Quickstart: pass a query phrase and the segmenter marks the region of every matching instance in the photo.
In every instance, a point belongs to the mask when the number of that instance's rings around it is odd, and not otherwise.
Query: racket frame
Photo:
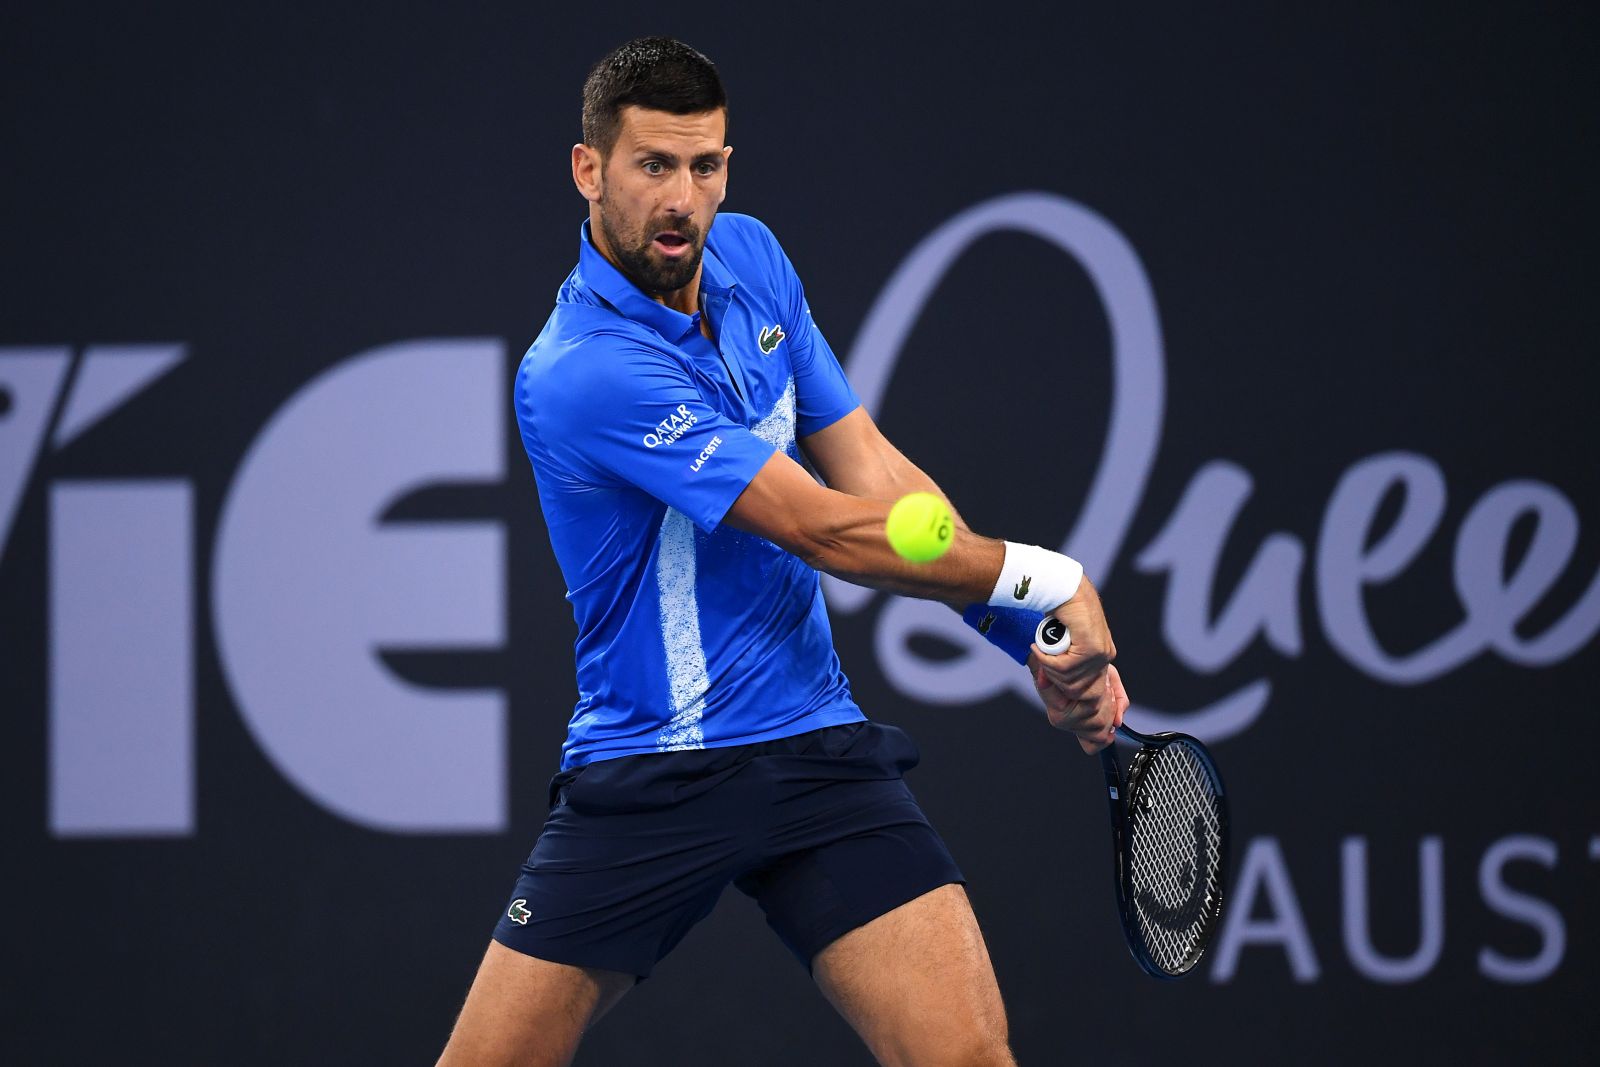
[[[1140,746],[1125,773],[1114,743],[1099,752],[1112,826],[1113,875],[1119,916],[1127,946],[1139,967],[1153,978],[1171,981],[1185,976],[1199,962],[1219,928],[1226,900],[1226,874],[1230,858],[1230,820],[1226,790],[1219,769],[1206,747],[1191,735],[1169,732],[1145,735],[1124,725],[1117,728],[1118,739]],[[1220,811],[1218,903],[1194,950],[1189,955],[1189,964],[1177,972],[1168,971],[1151,957],[1139,925],[1131,869],[1131,842],[1129,804],[1145,765],[1157,751],[1174,743],[1185,743],[1196,754],[1216,786]]]

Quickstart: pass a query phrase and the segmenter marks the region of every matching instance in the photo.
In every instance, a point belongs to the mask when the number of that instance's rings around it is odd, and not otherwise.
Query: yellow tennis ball
[[[915,492],[902,497],[892,507],[886,521],[885,533],[888,541],[896,553],[908,561],[922,563],[933,561],[943,555],[953,543],[954,524],[952,516],[944,501],[937,495],[927,492]]]

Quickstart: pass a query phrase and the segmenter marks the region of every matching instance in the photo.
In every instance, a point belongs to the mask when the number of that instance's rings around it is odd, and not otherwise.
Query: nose
[[[694,184],[692,172],[689,168],[681,168],[675,174],[673,180],[669,182],[663,207],[670,214],[685,218],[691,215],[694,209],[693,194]]]

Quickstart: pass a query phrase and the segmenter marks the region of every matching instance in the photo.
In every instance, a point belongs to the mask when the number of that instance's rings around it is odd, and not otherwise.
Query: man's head
[[[573,181],[591,205],[591,235],[602,252],[645,291],[662,298],[688,287],[698,275],[705,237],[726,190],[727,99],[713,64],[703,55],[678,41],[656,37],[627,42],[598,62],[586,80],[583,97],[583,143],[572,148]]]
[[[701,114],[721,109],[726,137],[727,98],[715,67],[706,56],[682,42],[663,37],[646,37],[624,43],[595,64],[589,73],[583,89],[582,128],[584,143],[604,156],[609,154],[617,142],[624,107],[632,106],[679,115]]]

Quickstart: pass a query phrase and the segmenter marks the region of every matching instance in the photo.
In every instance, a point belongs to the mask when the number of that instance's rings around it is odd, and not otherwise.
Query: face
[[[697,279],[706,235],[725,195],[730,147],[724,146],[725,116],[721,109],[693,115],[678,115],[631,106],[622,110],[619,139],[603,160],[587,145],[574,146],[574,179],[591,205],[592,235],[600,249],[644,292],[664,298],[687,288]]]

